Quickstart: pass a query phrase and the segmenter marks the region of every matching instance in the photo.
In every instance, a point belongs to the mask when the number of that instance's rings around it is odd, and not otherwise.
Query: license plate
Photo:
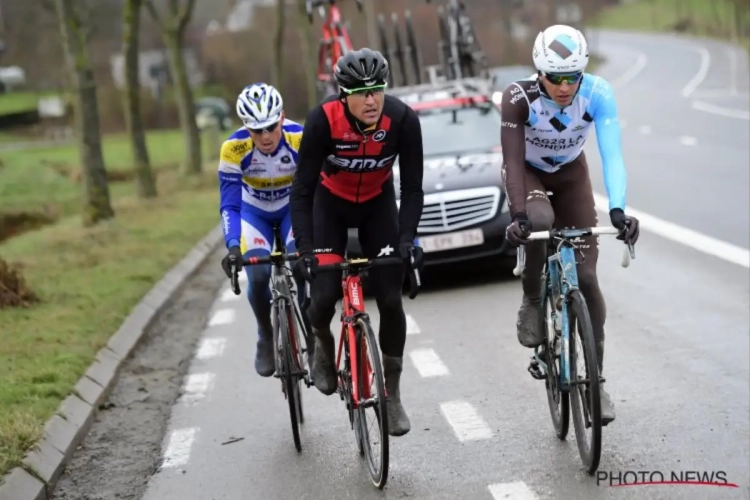
[[[425,253],[442,251],[480,245],[484,243],[484,237],[482,229],[473,229],[430,236],[419,237],[418,244],[422,248]]]

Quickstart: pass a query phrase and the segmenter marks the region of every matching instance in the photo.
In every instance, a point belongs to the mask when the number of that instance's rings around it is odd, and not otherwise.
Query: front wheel
[[[568,391],[564,391],[560,386],[561,379],[560,374],[561,339],[555,327],[555,318],[556,312],[554,303],[555,297],[548,296],[544,302],[545,314],[546,340],[545,348],[547,363],[547,376],[545,382],[550,412],[556,435],[561,440],[565,440],[569,429],[570,402]]]
[[[598,469],[601,453],[602,427],[599,374],[593,330],[587,306],[582,294],[578,289],[570,293],[568,305],[569,351],[571,381],[570,392],[574,425],[580,456],[590,475]],[[590,440],[587,434],[587,430],[591,431]]]
[[[383,489],[387,481],[389,458],[389,444],[386,399],[384,378],[378,346],[368,319],[360,318],[356,321],[355,328],[358,348],[357,359],[357,384],[360,400],[357,408],[361,433],[361,438],[369,471],[373,483],[378,489]],[[372,419],[368,421],[368,409]]]
[[[300,377],[295,366],[294,354],[290,339],[293,334],[290,320],[292,316],[289,305],[279,308],[278,325],[279,323],[279,335],[282,345],[281,353],[282,371],[280,375],[283,381],[284,390],[288,404],[295,447],[299,453],[301,450],[301,442],[299,428],[299,424],[302,418],[301,409]]]

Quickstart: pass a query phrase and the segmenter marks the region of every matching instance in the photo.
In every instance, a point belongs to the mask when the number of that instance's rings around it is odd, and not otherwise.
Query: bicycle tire
[[[561,440],[565,440],[569,429],[570,403],[569,393],[560,389],[559,384],[560,378],[558,364],[559,356],[556,355],[556,344],[554,341],[556,334],[554,326],[552,323],[551,313],[554,309],[554,298],[548,295],[544,303],[546,338],[546,351],[548,360],[552,357],[552,361],[547,363],[547,376],[545,383],[550,414],[556,435]]]
[[[399,86],[404,85],[408,85],[408,81],[406,69],[405,53],[400,30],[398,14],[397,15],[394,11],[391,16],[392,26],[393,24],[394,44],[394,52],[396,56],[400,72],[400,81]]]
[[[292,366],[296,373],[302,373],[305,369],[305,355],[301,346],[300,325],[302,325],[301,320],[296,310],[297,303],[293,303],[287,307],[288,322],[292,327],[290,330],[290,353],[292,356]],[[303,375],[294,375],[295,383],[294,391],[298,421],[300,425],[304,425],[304,408],[301,387]]]
[[[379,463],[379,470],[376,466],[369,440],[366,441],[365,452],[367,465],[373,484],[379,489],[383,489],[387,483],[389,460],[389,442],[387,412],[387,406],[384,376],[377,342],[368,318],[361,317],[356,320],[355,327],[358,346],[363,346],[357,351],[358,387],[359,393],[362,394],[367,373],[365,361],[362,356],[365,346],[372,357],[373,363],[372,369],[377,393],[377,408],[376,413],[378,422],[381,453]],[[369,434],[365,412],[366,408],[359,406],[358,408],[363,444]]]
[[[386,60],[391,67],[392,65],[392,58],[389,49],[388,38],[386,28],[385,17],[382,13],[378,15],[377,24],[377,29],[381,48],[381,52]],[[388,85],[393,85],[393,72],[389,72],[388,79]]]
[[[568,297],[568,323],[571,334],[569,340],[570,350],[569,354],[571,370],[571,379],[578,380],[576,339],[581,338],[588,381],[588,384],[578,384],[571,386],[570,394],[574,425],[580,456],[588,472],[591,476],[598,468],[600,462],[602,429],[600,391],[598,367],[593,329],[585,300],[580,290],[573,290]],[[585,426],[584,417],[581,413],[585,401],[591,423],[591,446],[588,450],[585,445]],[[579,332],[580,336],[574,334],[577,325],[581,327]],[[588,386],[588,396],[581,388]]]
[[[406,10],[405,13],[406,41],[407,45],[410,49],[412,66],[415,78],[415,83],[419,86],[422,82],[422,78],[420,56],[413,24],[412,14],[410,10]]]
[[[282,344],[282,351],[283,373],[280,375],[283,381],[286,397],[288,404],[294,442],[296,450],[301,453],[301,441],[300,437],[297,404],[300,396],[299,385],[299,377],[294,374],[294,364],[291,351],[289,323],[289,305],[285,305],[277,310],[281,311],[278,315],[279,333]]]
[[[438,43],[440,60],[442,66],[447,80],[453,80],[455,77],[451,63],[451,55],[449,31],[446,10],[440,5],[437,9],[439,33],[440,33],[440,38]]]

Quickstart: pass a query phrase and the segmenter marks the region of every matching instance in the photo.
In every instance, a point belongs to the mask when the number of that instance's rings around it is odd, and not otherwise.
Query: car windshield
[[[442,108],[418,111],[422,130],[424,156],[432,156],[454,154],[461,151],[477,151],[490,149],[499,145],[500,138],[501,116],[499,110],[493,106],[485,107],[472,107],[460,109]]]

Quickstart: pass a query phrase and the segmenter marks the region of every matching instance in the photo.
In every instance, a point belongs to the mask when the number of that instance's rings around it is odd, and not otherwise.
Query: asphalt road
[[[613,487],[582,472],[572,426],[566,442],[560,442],[552,431],[543,383],[533,380],[526,371],[529,352],[517,343],[514,324],[521,293],[517,279],[467,265],[426,275],[426,287],[415,301],[404,300],[410,323],[402,393],[413,430],[402,438],[391,438],[391,471],[386,491],[375,491],[357,451],[343,405],[337,396],[325,397],[313,388],[304,390],[305,415],[302,454],[294,450],[285,400],[275,379],[262,379],[253,372],[255,322],[245,298],[229,294],[217,266],[204,270],[205,297],[173,315],[169,341],[157,331],[141,350],[142,356],[160,356],[166,343],[184,336],[189,345],[199,338],[180,390],[171,374],[174,406],[150,419],[139,418],[138,406],[131,413],[104,411],[63,480],[57,498],[223,499],[333,499],[404,498],[437,499],[750,498],[750,338],[750,289],[747,269],[644,229],[631,267],[620,268],[622,244],[603,236],[598,271],[608,305],[605,375],[617,409],[617,420],[605,429],[600,472],[616,475],[632,471],[661,472],[667,480],[674,471],[721,472],[739,488],[694,485]],[[617,89],[619,108],[627,124],[623,136],[630,177],[629,204],[643,212],[748,248],[748,121],[697,110],[680,92],[700,68],[701,55],[689,47],[705,46],[713,61],[704,82],[695,91],[727,85],[721,45],[644,36],[601,35],[601,45],[614,62],[600,72],[614,81],[637,63],[641,52],[649,61],[631,80]],[[737,78],[735,95],[703,99],[736,110],[747,100],[748,82]],[[594,148],[589,156],[597,191],[604,194]],[[136,363],[115,391],[143,372]],[[370,300],[366,305],[377,324],[376,304]],[[131,428],[122,438],[114,431],[124,426]]]

